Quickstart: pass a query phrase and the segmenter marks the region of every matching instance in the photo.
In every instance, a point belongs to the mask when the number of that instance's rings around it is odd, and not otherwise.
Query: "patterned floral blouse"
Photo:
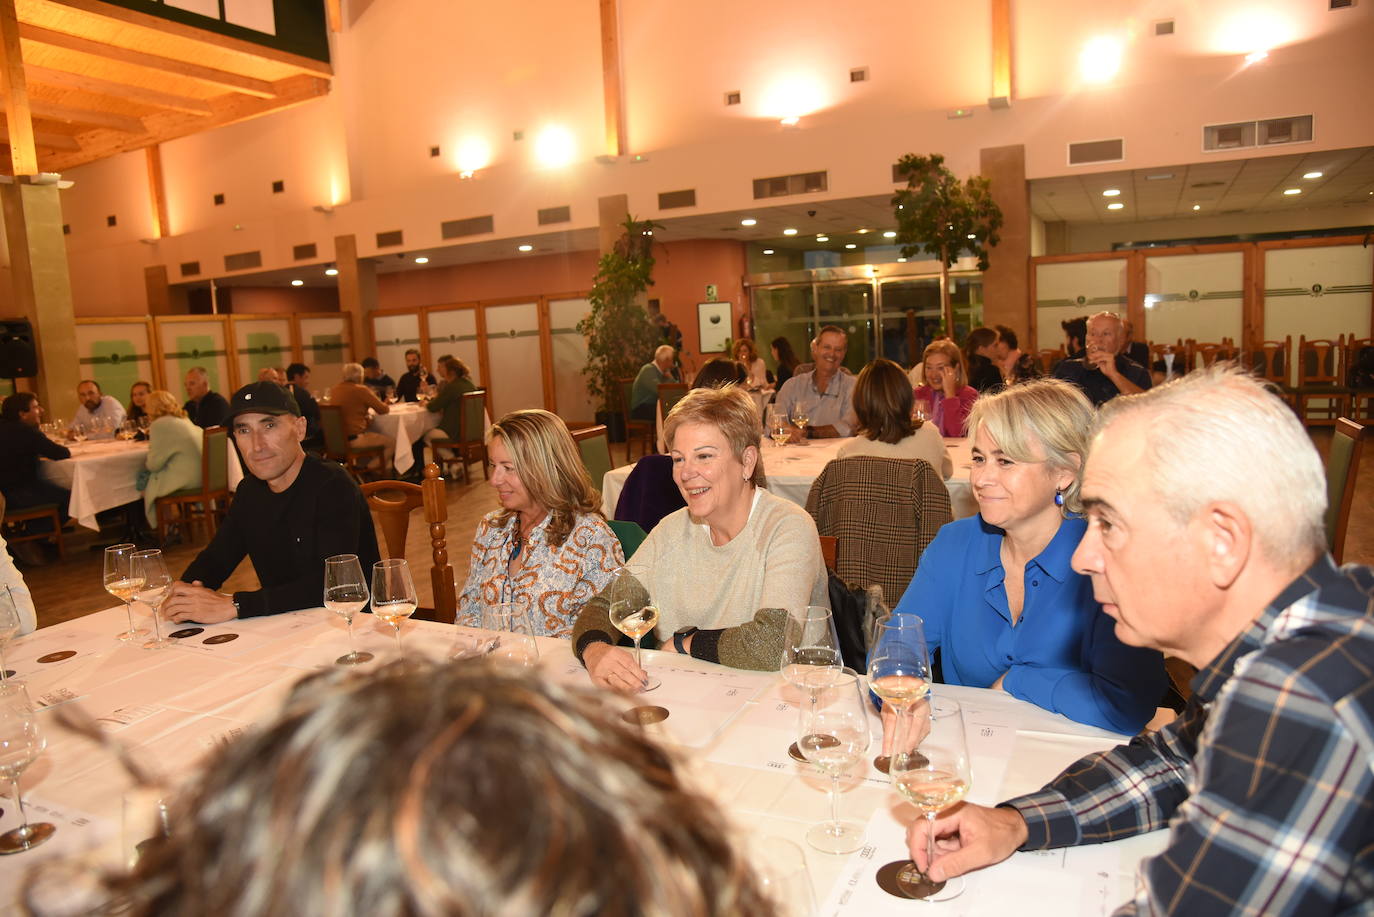
[[[530,531],[528,547],[522,548],[523,565],[512,579],[507,570],[517,543],[518,524],[513,521],[503,526],[496,524],[502,510],[489,513],[479,524],[471,552],[469,575],[458,601],[458,620],[478,626],[483,606],[505,602],[528,603],[536,632],[543,636],[567,637],[583,605],[598,593],[625,562],[619,539],[599,514],[581,514],[561,547],[554,549],[547,540],[548,516]]]

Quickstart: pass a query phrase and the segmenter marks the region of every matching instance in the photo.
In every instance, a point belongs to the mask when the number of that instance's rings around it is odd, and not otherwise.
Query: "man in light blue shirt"
[[[126,411],[122,404],[113,396],[103,395],[100,386],[93,380],[81,380],[77,390],[78,399],[81,403],[75,414],[69,429],[81,425],[90,437],[111,437],[126,418]]]
[[[804,435],[808,438],[846,437],[852,435],[858,423],[852,404],[856,378],[842,371],[841,367],[847,350],[847,334],[837,326],[827,325],[822,327],[810,345],[815,367],[809,372],[795,373],[778,391],[774,411],[791,419],[802,413],[808,417]],[[796,442],[803,438],[803,432],[794,423],[790,442]]]

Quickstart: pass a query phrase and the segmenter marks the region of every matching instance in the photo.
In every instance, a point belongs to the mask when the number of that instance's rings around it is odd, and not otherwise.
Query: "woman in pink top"
[[[968,415],[978,395],[976,390],[968,385],[962,354],[958,347],[950,340],[936,340],[926,347],[923,356],[923,368],[924,384],[914,389],[913,396],[916,402],[926,401],[931,407],[930,418],[943,436],[963,436]]]

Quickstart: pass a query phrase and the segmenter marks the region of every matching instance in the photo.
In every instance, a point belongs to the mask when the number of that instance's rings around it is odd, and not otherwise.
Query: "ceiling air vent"
[[[185,262],[180,264],[180,273],[182,277],[193,276],[201,273],[201,269],[199,261]]]
[[[494,232],[494,217],[489,215],[464,219],[441,222],[441,235],[443,239],[450,239]]]
[[[261,267],[262,261],[260,250],[241,253],[231,254],[224,256],[225,271],[233,271],[257,268]]]
[[[1174,34],[1175,30],[1175,23],[1173,19],[1168,19],[1153,22],[1153,34],[1156,36],[1165,36]]]
[[[826,191],[828,186],[828,176],[826,171],[811,172],[757,179],[753,180],[753,198],[761,199]]]
[[[392,231],[380,232],[376,234],[376,246],[380,248],[398,246],[403,244],[403,231],[399,230]]]
[[[1238,123],[1204,126],[1203,147],[1204,151],[1229,150],[1255,146],[1255,122],[1238,122]]]
[[[738,91],[732,91],[725,93],[725,104],[728,106],[740,105],[741,101],[741,93]]]
[[[1313,137],[1313,117],[1309,115],[1215,125],[1203,125],[1203,151],[1225,151],[1260,146],[1291,143],[1310,142]]]
[[[849,75],[851,83],[868,81],[869,77],[869,67],[851,68]]]
[[[1074,165],[1104,162],[1124,161],[1124,139],[1115,139],[1069,143],[1068,148],[1068,165]]]
[[[571,222],[571,217],[570,206],[560,206],[558,207],[546,208],[538,210],[537,215],[537,220],[539,225],[547,225]]]
[[[658,207],[662,210],[696,206],[695,189],[686,189],[677,191],[663,192],[658,195]]]
[[[1354,6],[1355,0],[1329,0],[1329,10],[1347,9]]]
[[[1257,145],[1268,145],[1288,143],[1310,142],[1313,137],[1313,119],[1311,115],[1257,121]]]
[[[317,247],[315,243],[309,243],[307,244],[295,245],[293,248],[293,256],[294,260],[307,260],[317,258]]]

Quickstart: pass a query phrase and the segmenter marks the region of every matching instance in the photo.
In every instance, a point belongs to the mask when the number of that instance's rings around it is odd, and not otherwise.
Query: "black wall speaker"
[[[35,377],[38,372],[38,361],[31,323],[27,320],[0,320],[0,378]]]

